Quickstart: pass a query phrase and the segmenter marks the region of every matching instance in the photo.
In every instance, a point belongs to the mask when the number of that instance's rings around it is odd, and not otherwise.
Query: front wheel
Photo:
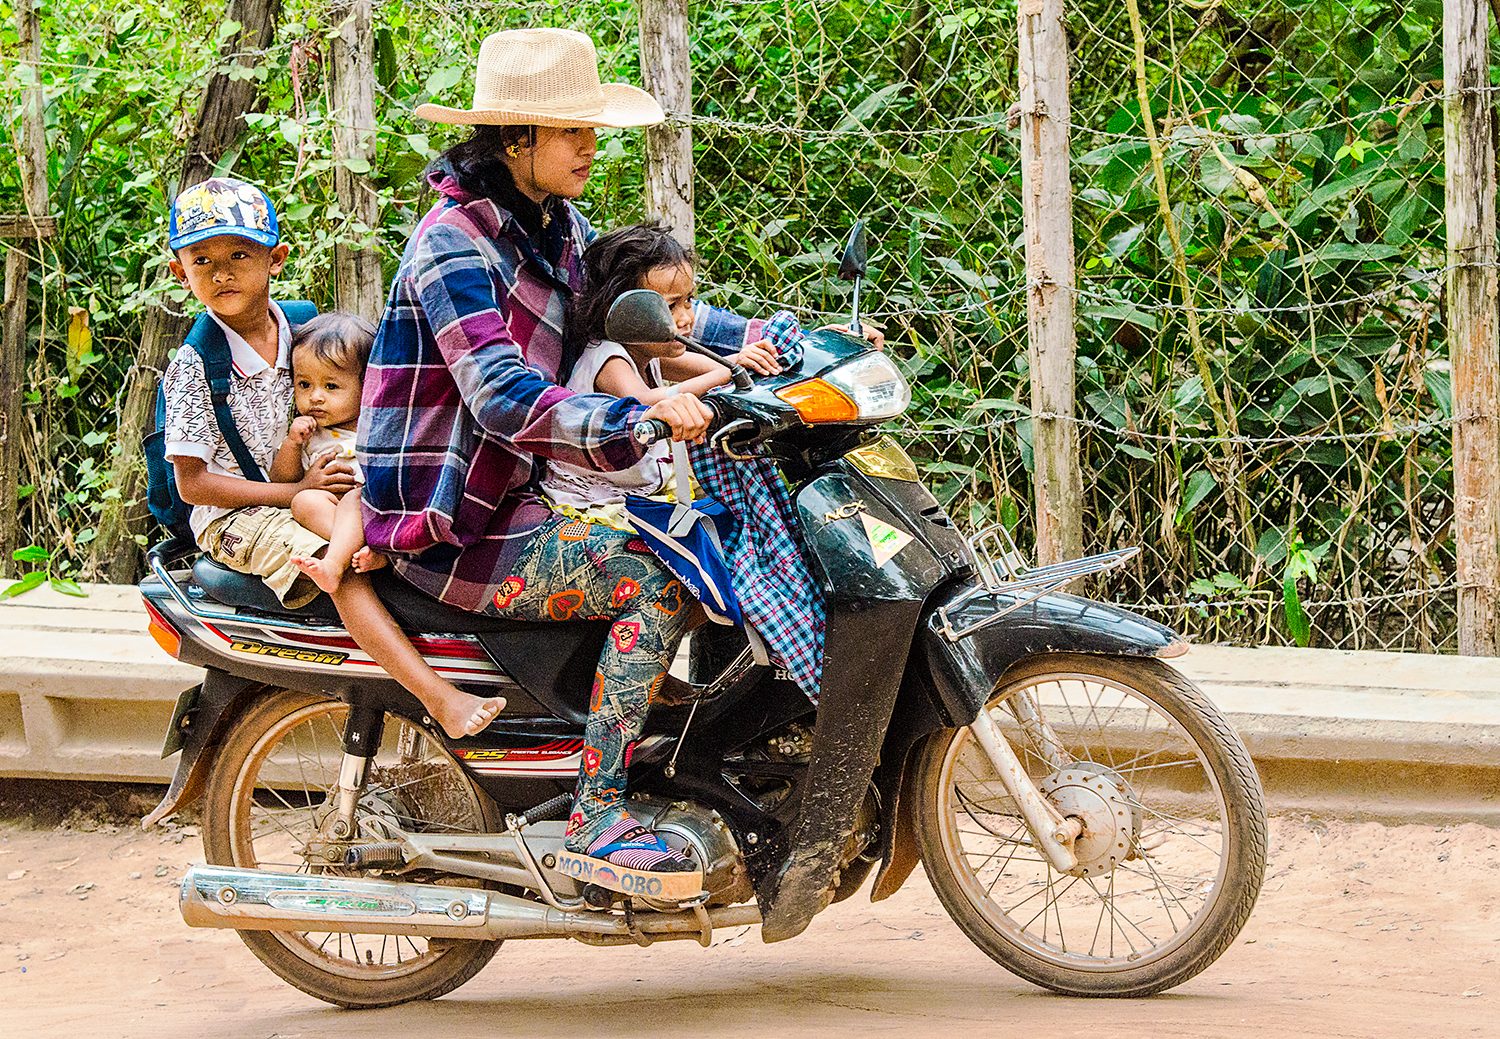
[[[1254,906],[1264,874],[1267,825],[1259,779],[1243,743],[1213,705],[1185,678],[1156,659],[1058,655],[1037,658],[1010,672],[985,707],[1032,778],[1063,814],[1087,823],[1075,846],[1081,858],[1077,876],[1057,871],[1036,844],[1000,776],[967,728],[934,734],[919,751],[917,829],[925,869],[941,903],[965,934],[1000,965],[1035,984],[1070,995],[1139,997],[1178,985],[1203,971],[1234,941]],[[1038,727],[1020,724],[1027,698],[1051,726],[1059,745],[1037,738]]]
[[[321,696],[281,689],[260,700],[239,720],[217,755],[207,788],[203,828],[206,857],[211,864],[294,873],[358,875],[328,861],[327,823],[336,803],[346,705]],[[495,955],[501,941],[427,939],[413,936],[242,930],[239,935],[254,954],[284,980],[316,998],[347,1008],[374,1008],[441,996],[472,978]],[[382,744],[372,763],[355,819],[382,815],[409,831],[483,834],[496,830],[493,808],[438,740],[406,720],[387,713]]]

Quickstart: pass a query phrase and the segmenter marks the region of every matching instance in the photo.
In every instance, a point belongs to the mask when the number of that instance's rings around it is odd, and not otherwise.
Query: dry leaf
[[[59,871],[66,870],[80,860],[81,856],[59,865],[53,868]]]
[[[28,870],[22,869],[10,873],[7,875],[7,879],[12,881],[21,879],[27,874]]]
[[[1473,987],[1462,992],[1461,995],[1464,997],[1475,997],[1482,996],[1483,992],[1477,987]]]

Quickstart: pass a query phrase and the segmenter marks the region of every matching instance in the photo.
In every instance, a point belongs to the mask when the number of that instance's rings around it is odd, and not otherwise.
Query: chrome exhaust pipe
[[[591,936],[639,941],[645,936],[704,938],[715,926],[740,926],[762,922],[757,905],[742,905],[689,913],[633,913],[634,930],[621,914],[593,911],[565,912],[537,902],[485,889],[334,876],[282,873],[208,865],[191,867],[182,880],[179,901],[180,914],[190,927],[405,935],[474,940]]]

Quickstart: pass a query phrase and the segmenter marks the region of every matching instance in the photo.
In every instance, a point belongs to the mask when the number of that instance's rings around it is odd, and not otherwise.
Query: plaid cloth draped
[[[815,706],[819,700],[825,617],[823,601],[799,549],[795,506],[776,466],[771,460],[736,461],[703,445],[689,448],[695,475],[705,491],[727,506],[740,520],[740,532],[724,545],[734,589],[746,620],[764,640],[777,663],[784,667]],[[801,328],[793,315],[782,310],[770,318],[760,335],[771,342],[788,365],[802,358]]]

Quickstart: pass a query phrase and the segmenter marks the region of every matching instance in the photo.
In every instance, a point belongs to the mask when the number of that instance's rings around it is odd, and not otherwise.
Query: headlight
[[[808,423],[846,422],[889,419],[900,415],[910,403],[910,388],[892,361],[882,353],[875,352],[861,355],[819,378],[803,381],[776,391],[778,397],[795,407],[803,420]]]

